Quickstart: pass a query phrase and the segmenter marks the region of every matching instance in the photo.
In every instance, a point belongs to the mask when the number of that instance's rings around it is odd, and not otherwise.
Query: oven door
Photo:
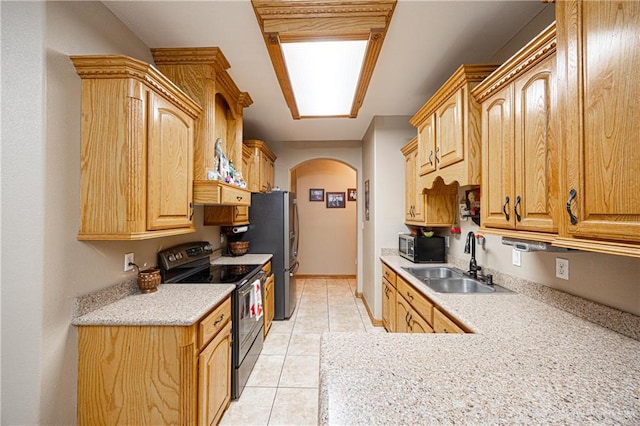
[[[252,284],[257,280],[262,283],[261,276],[264,275],[264,271],[260,271],[260,273],[251,278],[243,285],[237,289],[237,315],[236,322],[237,326],[238,348],[238,365],[241,364],[251,347],[257,334],[261,331],[263,323],[263,318],[257,319],[251,316],[251,296],[253,289]]]

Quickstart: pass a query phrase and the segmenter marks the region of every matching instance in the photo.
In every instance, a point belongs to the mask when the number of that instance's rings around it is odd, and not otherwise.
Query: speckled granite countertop
[[[340,333],[323,333],[321,348],[319,419],[321,424],[594,424],[640,424],[640,342],[579,318],[569,313],[519,293],[462,295],[435,293],[399,267],[412,264],[397,256],[382,256],[383,260],[400,275],[476,333],[464,335]]]
[[[76,313],[71,323],[76,326],[95,325],[153,325],[186,326],[192,325],[223,300],[234,290],[235,286],[226,284],[160,284],[156,293],[142,294],[133,283],[125,283],[112,288],[108,288],[93,294],[80,297],[76,302]],[[233,257],[220,257],[212,260],[212,264],[264,264],[272,258],[272,254],[248,254],[243,256]]]

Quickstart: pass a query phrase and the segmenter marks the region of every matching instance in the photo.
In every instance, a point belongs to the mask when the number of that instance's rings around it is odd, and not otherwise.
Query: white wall
[[[410,125],[408,116],[378,117],[373,119],[363,139],[363,181],[369,180],[370,202],[370,212],[369,221],[364,221],[363,240],[363,282],[362,293],[375,318],[381,318],[381,270],[379,258],[382,248],[397,248],[397,234],[407,230],[404,224],[404,158],[400,150],[416,133],[415,128]]]
[[[2,2],[2,162],[2,237],[2,364],[2,424],[74,424],[76,420],[77,330],[70,325],[74,298],[135,277],[135,273],[122,271],[123,253],[134,252],[138,265],[155,266],[157,250],[187,241],[205,239],[219,246],[219,227],[202,227],[202,207],[196,207],[195,220],[200,232],[182,236],[135,242],[83,242],[75,240],[79,224],[80,116],[81,81],[67,56],[87,54],[124,54],[150,62],[150,50],[99,2]]]

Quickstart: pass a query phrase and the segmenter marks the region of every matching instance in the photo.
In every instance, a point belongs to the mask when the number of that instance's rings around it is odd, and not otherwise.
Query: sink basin
[[[492,293],[496,291],[494,287],[482,283],[470,278],[446,278],[444,279],[431,279],[425,282],[425,284],[435,291],[442,293]]]
[[[420,279],[427,278],[450,278],[454,277],[458,278],[462,278],[462,274],[459,272],[453,269],[445,267],[403,267],[403,269]]]

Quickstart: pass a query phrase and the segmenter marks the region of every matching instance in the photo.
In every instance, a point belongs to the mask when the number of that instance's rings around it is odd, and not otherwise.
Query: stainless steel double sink
[[[477,279],[467,276],[461,271],[457,269],[449,267],[438,267],[417,266],[413,267],[401,267],[405,270],[418,279],[422,281],[433,290],[440,293],[504,293],[512,291],[497,285],[488,285]]]

